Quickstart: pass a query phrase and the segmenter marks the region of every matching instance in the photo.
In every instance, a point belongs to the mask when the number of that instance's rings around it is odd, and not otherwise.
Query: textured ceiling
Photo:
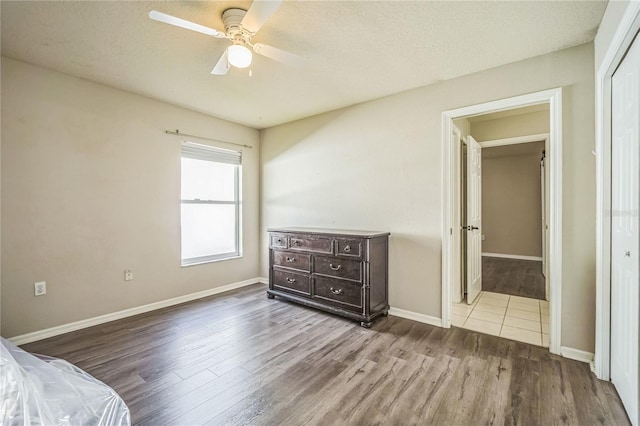
[[[192,1],[79,1],[21,2],[1,1],[2,55],[259,128],[263,128],[546,53],[592,41],[607,2],[564,1],[512,2],[475,1],[468,2],[352,1],[285,1],[253,39],[290,51],[307,59],[306,67],[298,70],[255,55],[252,78],[246,71],[233,69],[225,76],[211,76],[210,71],[227,45],[227,41],[149,20],[147,14],[153,9],[221,30],[221,12],[230,7],[249,8],[251,1],[196,2]]]

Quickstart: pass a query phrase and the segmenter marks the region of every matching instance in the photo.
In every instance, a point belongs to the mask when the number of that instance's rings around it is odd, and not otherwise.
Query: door
[[[467,266],[466,270],[467,278],[467,303],[472,304],[480,292],[482,287],[482,259],[481,254],[482,250],[481,225],[481,147],[471,136],[467,136],[467,214],[466,218],[467,230],[467,253],[466,260]]]
[[[611,227],[611,378],[626,409],[632,424],[638,424],[638,402],[639,298],[638,285],[639,281],[640,221],[638,215],[640,186],[638,169],[640,165],[639,157],[640,113],[640,41],[636,39],[612,78],[612,148],[611,167],[612,173],[611,204],[612,210]]]

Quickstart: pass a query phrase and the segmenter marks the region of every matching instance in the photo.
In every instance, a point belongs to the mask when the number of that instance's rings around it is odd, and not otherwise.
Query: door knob
[[[630,251],[625,251],[625,252],[624,256],[626,257],[630,257],[631,254]]]

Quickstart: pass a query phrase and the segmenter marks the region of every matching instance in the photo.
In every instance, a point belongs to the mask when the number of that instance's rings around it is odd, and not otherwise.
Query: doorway
[[[545,180],[545,151],[548,144],[549,120],[549,105],[545,103],[532,106],[453,120],[455,132],[464,136],[460,142],[461,161],[459,182],[461,186],[459,207],[462,226],[460,230],[461,248],[461,282],[457,289],[453,288],[451,323],[455,326],[545,347],[549,345],[549,306],[545,289],[544,254],[545,226],[547,222]]]
[[[561,260],[561,162],[562,150],[561,127],[561,88],[443,112],[443,281],[442,300],[443,326],[447,327],[451,326],[452,316],[452,302],[456,301],[452,291],[459,287],[464,271],[461,264],[462,260],[461,252],[464,242],[459,230],[462,225],[469,226],[461,221],[462,215],[458,212],[463,190],[460,186],[462,148],[455,140],[464,138],[463,131],[456,131],[454,120],[494,113],[504,113],[510,110],[544,104],[549,105],[549,130],[546,168],[549,174],[548,233],[546,276],[549,283],[549,304],[546,309],[549,313],[549,348],[552,353],[560,353],[560,319],[561,297],[560,286]],[[538,304],[535,309],[540,312],[539,302],[535,300],[519,300],[517,296],[489,294],[481,294],[480,298],[506,299],[506,303],[521,304],[520,308],[525,308],[525,304]],[[481,251],[472,255],[481,257]],[[467,144],[472,138],[466,137]],[[527,306],[531,312],[532,307]],[[513,297],[513,301],[508,300]]]

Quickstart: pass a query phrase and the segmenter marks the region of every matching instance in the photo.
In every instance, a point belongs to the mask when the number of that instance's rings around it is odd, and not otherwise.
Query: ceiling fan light
[[[245,46],[241,44],[233,44],[227,48],[228,62],[235,67],[240,68],[244,68],[248,67],[251,63],[252,59],[252,54],[250,50]]]

